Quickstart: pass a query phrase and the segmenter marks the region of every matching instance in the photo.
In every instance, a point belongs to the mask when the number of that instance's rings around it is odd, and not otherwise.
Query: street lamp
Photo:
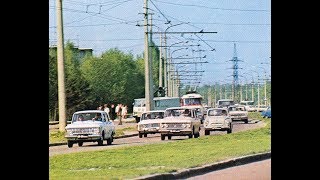
[[[184,24],[188,24],[190,22],[185,23],[184,21],[183,23],[179,23],[179,24],[172,25],[166,28],[164,32],[164,45],[165,43],[164,54],[165,59],[164,66],[165,66],[164,71],[164,83],[165,87],[168,87],[168,83],[167,68],[167,46],[166,48],[167,43],[167,39],[166,35],[168,30],[173,27],[176,26]]]

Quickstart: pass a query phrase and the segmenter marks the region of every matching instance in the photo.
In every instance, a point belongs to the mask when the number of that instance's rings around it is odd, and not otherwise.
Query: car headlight
[[[161,127],[164,128],[168,128],[168,124],[162,124]]]
[[[67,129],[67,134],[69,135],[73,135],[73,133],[72,129]]]
[[[206,127],[209,123],[209,121],[205,121],[204,124]]]
[[[190,128],[191,126],[191,124],[182,124],[181,127],[184,128]]]
[[[93,134],[99,134],[100,132],[100,128],[99,127],[95,127],[94,129],[93,127]]]

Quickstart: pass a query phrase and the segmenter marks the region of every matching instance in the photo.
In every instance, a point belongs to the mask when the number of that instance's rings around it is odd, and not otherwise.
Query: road
[[[268,159],[264,160],[247,164],[228,168],[220,170],[215,171],[201,175],[196,176],[189,178],[185,179],[188,180],[210,180],[214,179],[221,180],[271,180],[271,159]]]
[[[72,148],[68,148],[67,145],[53,146],[49,147],[49,156],[52,156],[60,154],[72,153],[88,151],[93,151],[107,149],[111,149],[120,147],[131,146],[135,146],[147,144],[158,143],[169,143],[173,142],[177,140],[186,139],[189,137],[185,136],[173,136],[171,140],[165,139],[167,140],[161,141],[160,134],[148,134],[148,137],[139,138],[138,136],[123,138],[118,139],[114,139],[114,142],[110,145],[106,145],[106,141],[103,146],[98,146],[96,142],[84,142],[83,147],[78,147],[76,143]],[[242,122],[233,122],[233,132],[237,132],[258,128],[264,126],[264,123],[261,121],[252,120],[247,124],[246,124]],[[216,132],[211,132],[210,136],[211,135],[220,134],[226,134],[226,131],[214,131]],[[135,123],[125,123],[123,124],[127,124],[123,126],[134,126],[137,124]],[[204,130],[202,128],[200,132],[200,137],[205,135],[204,134]]]

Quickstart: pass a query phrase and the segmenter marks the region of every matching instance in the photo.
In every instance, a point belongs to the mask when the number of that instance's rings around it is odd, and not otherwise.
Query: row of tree
[[[145,80],[144,73],[144,61],[143,56],[132,57],[134,55],[122,52],[116,48],[110,49],[106,51],[100,56],[87,55],[79,60],[79,51],[72,42],[67,42],[64,49],[65,54],[64,58],[65,64],[65,83],[67,120],[69,120],[75,111],[89,109],[96,109],[100,104],[111,103],[116,104],[120,103],[128,105],[129,109],[129,113],[132,106],[133,99],[144,97],[145,94],[144,89]],[[57,52],[56,48],[49,48],[49,121],[58,121],[58,93],[57,70]],[[155,86],[158,82],[159,70],[159,52],[156,48],[152,48],[153,62],[153,79]]]

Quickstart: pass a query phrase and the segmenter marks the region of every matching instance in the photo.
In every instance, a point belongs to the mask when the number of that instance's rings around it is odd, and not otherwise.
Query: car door
[[[103,113],[103,126],[105,134],[106,139],[107,138],[110,137],[111,131],[110,121],[109,117],[107,113]]]

